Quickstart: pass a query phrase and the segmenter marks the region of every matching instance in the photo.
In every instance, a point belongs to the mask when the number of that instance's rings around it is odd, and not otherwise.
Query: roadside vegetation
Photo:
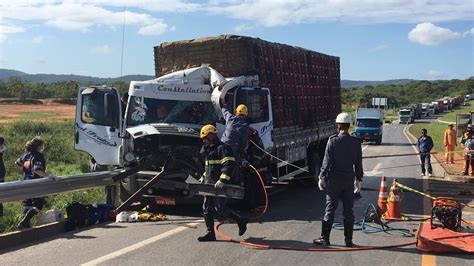
[[[7,125],[0,125],[0,136],[3,136],[7,142],[7,149],[4,155],[4,159],[7,171],[6,182],[21,180],[22,173],[14,163],[17,158],[24,152],[24,146],[26,142],[35,136],[42,136],[45,142],[45,155],[47,162],[47,172],[56,176],[60,176],[88,172],[89,157],[85,154],[74,150],[74,124],[72,121],[55,123],[43,123],[20,120]],[[47,197],[47,204],[43,210],[54,209],[65,209],[66,206],[73,201],[77,201],[86,204],[90,204],[104,201],[105,194],[103,188],[96,188],[94,189],[51,196]],[[7,232],[15,230],[17,224],[21,218],[22,214],[22,207],[21,202],[4,203],[4,220]]]
[[[442,121],[455,123],[456,121],[456,115],[459,114],[468,114],[472,111],[474,111],[474,102],[470,100],[469,105],[463,106],[462,106],[459,108],[454,109],[453,111],[441,117],[440,120]]]

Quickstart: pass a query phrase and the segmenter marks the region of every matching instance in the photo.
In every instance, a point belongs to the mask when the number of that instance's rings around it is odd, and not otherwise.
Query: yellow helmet
[[[215,126],[209,124],[202,127],[200,133],[200,138],[202,139],[206,138],[209,134],[217,134],[217,130]]]
[[[248,114],[248,109],[246,105],[242,104],[241,104],[239,105],[238,105],[235,112],[236,112],[236,115],[240,115],[247,116]]]

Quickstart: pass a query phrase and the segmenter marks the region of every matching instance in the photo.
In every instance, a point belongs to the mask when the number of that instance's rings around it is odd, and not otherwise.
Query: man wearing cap
[[[461,142],[461,146],[463,147],[464,163],[464,169],[463,173],[464,175],[468,175],[469,174],[474,175],[474,129],[473,125],[469,124],[467,128],[467,132],[463,135]],[[469,168],[471,168],[470,172],[469,173]]]
[[[199,181],[204,184],[212,184],[217,189],[222,189],[224,185],[231,182],[234,177],[231,176],[235,166],[235,160],[232,149],[227,145],[220,141],[217,135],[217,130],[215,126],[211,125],[205,125],[200,132],[200,137],[204,143],[201,152],[205,158],[205,170]],[[236,221],[239,228],[239,235],[242,236],[246,231],[248,219],[241,216],[235,211],[226,206],[226,198],[210,196],[204,196],[203,209],[203,215],[207,229],[207,233],[203,236],[198,238],[198,241],[203,242],[216,240],[214,228],[214,214],[222,215],[224,219],[228,217]]]
[[[327,144],[324,158],[319,177],[319,181],[318,185],[321,191],[326,189],[326,205],[325,214],[322,222],[321,237],[314,240],[314,244],[326,246],[330,245],[329,239],[336,209],[337,209],[339,200],[341,200],[343,205],[344,229],[345,243],[348,248],[354,246],[352,241],[354,218],[353,210],[354,200],[354,193],[360,192],[363,174],[361,142],[357,138],[350,136],[348,131],[351,123],[351,118],[349,114],[345,113],[340,113],[336,119],[336,125],[339,133],[330,137]]]
[[[432,175],[432,169],[430,157],[430,153],[434,145],[433,141],[431,137],[427,135],[427,129],[423,128],[421,131],[422,135],[418,138],[417,146],[419,150],[421,163],[421,176],[425,176],[426,172],[425,164],[427,165],[428,175],[430,178]]]
[[[444,137],[445,155],[445,160],[446,164],[450,163],[454,164],[454,154],[457,143],[456,130],[453,129],[453,125],[454,124],[450,123],[444,133]]]

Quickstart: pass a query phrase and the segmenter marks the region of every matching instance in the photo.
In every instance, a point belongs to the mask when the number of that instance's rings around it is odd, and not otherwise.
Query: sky
[[[101,77],[117,77],[132,74],[154,75],[153,47],[163,42],[182,40],[225,34],[234,34],[261,38],[265,40],[293,45],[340,57],[341,65],[341,79],[360,80],[383,80],[404,78],[433,80],[440,79],[465,79],[474,75],[474,0],[262,0],[248,1],[226,0],[193,1],[189,0],[93,1],[79,0],[63,1],[45,0],[41,1],[1,0],[0,5],[0,68],[14,69],[28,73],[71,74]],[[122,37],[123,41],[123,65],[122,60]]]

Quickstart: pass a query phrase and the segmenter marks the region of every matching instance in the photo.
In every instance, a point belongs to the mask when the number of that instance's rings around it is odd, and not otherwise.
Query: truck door
[[[85,87],[81,87],[78,91],[76,110],[75,127],[75,149],[86,152],[90,155],[101,165],[121,165],[121,160],[122,140],[119,136],[122,128],[122,111],[119,92],[116,88]]]
[[[273,118],[272,113],[270,91],[265,88],[254,88],[242,87],[237,89],[234,95],[234,108],[240,104],[244,104],[248,107],[249,111],[248,120],[250,126],[258,132],[261,139],[265,148],[273,147]]]

